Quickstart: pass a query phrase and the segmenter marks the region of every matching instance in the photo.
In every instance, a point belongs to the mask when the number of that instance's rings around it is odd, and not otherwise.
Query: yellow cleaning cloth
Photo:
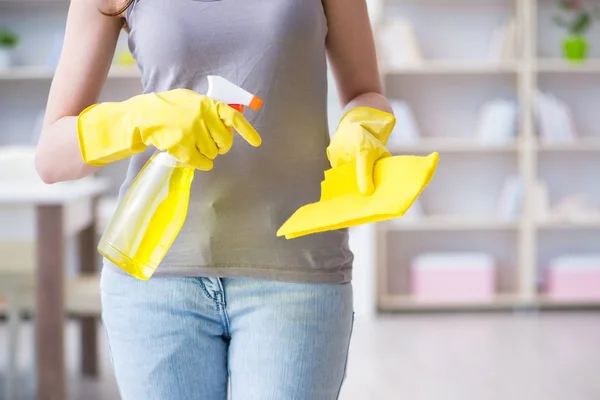
[[[321,198],[318,202],[306,205],[297,210],[278,230],[277,235],[291,239],[314,233],[343,228],[400,217],[407,211],[431,180],[437,167],[439,155],[435,152],[427,156],[399,156],[383,158],[376,163],[374,169],[374,177],[375,191],[369,196],[360,195],[354,163],[326,170],[324,180],[321,185]]]

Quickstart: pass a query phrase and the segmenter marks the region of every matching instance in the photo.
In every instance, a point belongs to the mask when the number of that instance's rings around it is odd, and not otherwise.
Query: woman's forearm
[[[344,109],[344,113],[355,107],[363,106],[375,108],[386,112],[393,113],[392,109],[386,97],[379,93],[373,92],[367,92],[359,95],[351,100],[345,105]]]
[[[112,9],[114,1],[110,0],[88,0],[84,1],[70,1],[69,10],[60,60],[55,71],[47,102],[44,125],[36,151],[35,160],[36,169],[43,182],[50,183],[79,179],[91,174],[99,168],[85,164],[80,150],[77,132],[77,116],[87,107],[97,102],[110,67],[123,23],[121,18],[104,16],[99,10]]]
[[[329,63],[336,81],[339,96],[345,112],[358,106],[370,107],[391,113],[392,111],[389,103],[383,94],[382,84],[377,63],[376,49],[366,3],[364,0],[323,0],[324,7],[328,24],[328,31],[326,44]]]
[[[77,117],[70,117],[64,117],[45,127],[42,133],[36,150],[35,159],[35,166],[39,175],[44,182],[50,184],[62,181],[75,180],[88,176],[100,168],[88,165],[83,160],[80,149],[77,133]]]

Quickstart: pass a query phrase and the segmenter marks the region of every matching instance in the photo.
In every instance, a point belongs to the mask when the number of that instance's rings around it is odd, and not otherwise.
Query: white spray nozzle
[[[215,100],[232,105],[237,105],[246,106],[254,110],[259,110],[262,105],[262,100],[258,97],[241,88],[222,77],[213,75],[207,76],[208,82],[208,89],[207,96]]]

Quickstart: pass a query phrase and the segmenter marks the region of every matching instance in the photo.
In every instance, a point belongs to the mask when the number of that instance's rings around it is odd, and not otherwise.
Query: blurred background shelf
[[[573,73],[600,73],[600,60],[595,60],[593,59],[575,63],[576,62],[571,62],[560,59],[543,59],[543,58],[536,61],[538,72],[553,72],[560,73],[564,72]]]
[[[566,230],[589,229],[595,229],[600,230],[600,217],[590,217],[590,219],[574,220],[553,220],[537,222],[536,225],[539,229],[552,230]]]
[[[54,71],[45,67],[29,66],[24,67],[14,67],[4,71],[0,71],[0,81],[19,81],[42,80],[51,80],[54,75]],[[108,76],[109,79],[135,79],[139,80],[141,76],[139,69],[137,67],[113,66],[110,70]]]
[[[557,310],[580,309],[585,309],[589,308],[596,309],[600,308],[600,299],[555,299],[542,294],[529,299],[522,298],[516,295],[498,295],[489,300],[473,301],[421,301],[410,296],[387,296],[381,299],[379,306],[380,310],[386,312],[423,312],[427,311],[431,312],[450,311],[497,311],[527,309],[553,309]]]
[[[537,305],[543,308],[562,309],[578,309],[591,308],[596,309],[600,308],[600,299],[556,299],[549,297],[545,295],[539,295],[536,299]]]
[[[505,74],[516,73],[520,70],[517,62],[488,63],[473,61],[439,60],[441,61],[427,61],[420,65],[416,65],[392,68],[385,68],[381,71],[383,75],[417,75],[421,74],[426,75],[449,75],[466,74],[470,75],[475,74]]]
[[[537,67],[537,71],[541,73],[594,73],[592,74],[600,73],[600,60],[589,60],[579,63],[570,62],[559,59],[540,59],[536,61]]]
[[[489,144],[473,138],[457,138],[441,137],[439,138],[421,138],[417,143],[395,143],[388,147],[390,151],[395,154],[426,153],[436,152],[445,153],[492,153],[515,152],[521,149],[522,145],[518,142],[513,140],[506,143],[493,144]]]
[[[448,231],[452,232],[461,231],[484,231],[507,230],[514,230],[519,228],[519,221],[504,220],[497,218],[472,218],[466,217],[455,216],[451,217],[427,217],[415,220],[411,220],[405,221],[401,219],[397,221],[391,221],[385,225],[385,230],[393,232],[398,231]]]
[[[579,138],[573,141],[557,142],[538,142],[536,145],[536,149],[541,152],[600,152],[600,135],[596,137]]]
[[[522,306],[529,304],[515,295],[497,295],[488,300],[468,301],[429,301],[423,301],[410,296],[390,295],[382,298],[379,306],[382,311],[448,311],[455,310],[459,311],[464,310],[500,310]]]

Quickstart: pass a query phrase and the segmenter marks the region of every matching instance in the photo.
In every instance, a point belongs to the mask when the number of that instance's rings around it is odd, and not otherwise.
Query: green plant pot
[[[588,43],[586,39],[582,36],[574,35],[564,37],[563,42],[563,49],[564,57],[568,60],[574,62],[579,62],[583,61],[587,58],[588,48]]]

